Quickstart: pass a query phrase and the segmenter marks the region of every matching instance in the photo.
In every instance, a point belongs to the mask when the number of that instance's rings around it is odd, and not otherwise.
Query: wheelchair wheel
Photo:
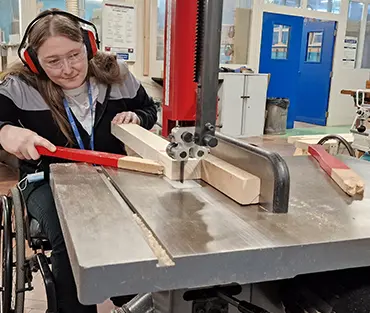
[[[2,284],[3,288],[2,293],[2,306],[1,304],[2,313],[14,312],[15,313],[24,313],[25,275],[25,243],[23,206],[20,191],[16,187],[11,190],[11,197],[3,199],[3,225],[2,248],[3,261],[2,264]]]

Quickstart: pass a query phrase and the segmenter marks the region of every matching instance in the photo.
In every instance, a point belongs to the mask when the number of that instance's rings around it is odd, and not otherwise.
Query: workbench
[[[56,205],[72,266],[80,301],[85,304],[99,303],[112,296],[128,294],[164,291],[232,283],[248,284],[290,278],[303,273],[310,273],[370,265],[370,191],[365,188],[364,199],[349,198],[322,170],[311,156],[284,157],[290,172],[290,197],[288,213],[279,214],[268,212],[255,205],[243,207],[202,182],[194,182],[193,186],[184,189],[163,177],[108,168],[103,168],[82,164],[60,164],[51,166],[51,184],[56,201]],[[370,162],[342,157],[345,163],[362,176],[366,185],[370,183]]]

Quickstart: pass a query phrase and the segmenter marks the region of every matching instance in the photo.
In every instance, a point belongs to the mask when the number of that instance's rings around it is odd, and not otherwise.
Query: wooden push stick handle
[[[156,174],[162,174],[164,170],[163,166],[154,161],[137,157],[126,156],[122,155],[96,151],[75,149],[73,148],[57,147],[56,152],[51,152],[47,149],[43,147],[39,146],[36,148],[39,154],[42,155],[47,156],[79,162],[84,162],[86,163],[125,169],[147,173]]]
[[[353,196],[356,194],[363,194],[364,190],[364,183],[360,176],[351,169],[345,164],[334,156],[329,154],[322,145],[309,145],[308,151],[319,163],[321,167],[348,195]]]

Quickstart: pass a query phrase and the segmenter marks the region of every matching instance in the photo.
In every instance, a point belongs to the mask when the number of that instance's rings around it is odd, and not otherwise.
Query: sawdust
[[[144,233],[146,241],[158,259],[158,267],[163,267],[174,266],[175,264],[174,262],[168,254],[167,252],[161,245],[155,237],[152,232],[145,224],[142,220],[137,214],[133,214],[133,216],[135,220]]]

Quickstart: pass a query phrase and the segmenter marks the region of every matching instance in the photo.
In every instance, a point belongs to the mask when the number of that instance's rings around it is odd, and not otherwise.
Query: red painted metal
[[[40,155],[53,157],[78,162],[82,162],[86,163],[113,167],[118,168],[118,160],[124,157],[124,155],[114,154],[102,152],[88,150],[72,149],[74,148],[57,147],[56,152],[51,152],[47,149],[38,145],[36,148]]]
[[[175,125],[176,121],[183,122],[194,122],[196,117],[196,91],[197,85],[194,80],[195,68],[196,44],[197,18],[198,0],[173,0],[166,1],[165,38],[164,77],[162,116],[162,135],[167,136]]]

